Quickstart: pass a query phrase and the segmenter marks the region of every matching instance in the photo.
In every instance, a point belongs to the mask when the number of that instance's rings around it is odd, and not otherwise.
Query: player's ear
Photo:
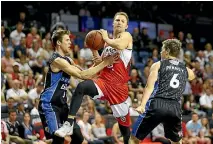
[[[126,31],[128,28],[128,23],[125,29]]]
[[[61,45],[61,43],[58,39],[57,41],[57,45]]]

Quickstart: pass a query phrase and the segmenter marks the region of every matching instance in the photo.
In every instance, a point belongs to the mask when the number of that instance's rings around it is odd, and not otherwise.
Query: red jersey
[[[120,52],[120,58],[118,62],[119,63],[113,63],[115,64],[106,67],[101,71],[99,77],[108,83],[108,82],[114,84],[122,84],[127,83],[130,78],[129,76],[130,62],[132,54],[132,49],[117,50],[109,46],[107,46],[102,53],[102,57],[106,57],[106,56],[114,54],[118,52],[119,54]]]

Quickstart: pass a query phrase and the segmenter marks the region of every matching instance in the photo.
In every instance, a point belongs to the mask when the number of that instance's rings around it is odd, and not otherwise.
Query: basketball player
[[[104,68],[100,73],[96,79],[88,80],[79,83],[72,97],[71,101],[70,110],[68,118],[70,125],[72,125],[76,114],[80,106],[84,95],[89,95],[92,99],[98,99],[96,98],[108,100],[111,106],[112,111],[115,118],[117,119],[122,136],[123,134],[124,143],[127,144],[130,137],[130,128],[129,130],[130,122],[129,108],[128,97],[128,85],[127,83],[129,79],[129,74],[128,76],[129,71],[130,61],[132,53],[132,37],[130,33],[125,31],[128,27],[128,17],[126,13],[122,12],[119,12],[115,14],[113,22],[113,39],[109,39],[107,31],[103,30],[98,31],[102,34],[103,39],[106,43],[106,47],[104,49],[102,53],[102,58],[115,53],[119,53],[120,57],[118,62],[114,64]],[[101,61],[97,51],[93,51],[93,56],[94,54],[95,59],[99,59],[101,63]],[[69,126],[64,125],[61,129],[61,131]]]
[[[143,140],[158,124],[162,123],[164,124],[165,136],[167,138],[173,143],[182,144],[182,132],[181,123],[182,119],[181,108],[181,99],[183,91],[184,91],[187,79],[192,81],[195,77],[195,76],[192,70],[188,68],[182,63],[178,60],[178,56],[181,48],[181,42],[176,39],[169,39],[164,41],[161,53],[162,60],[153,64],[150,69],[150,72],[142,99],[141,105],[136,109],[141,114],[134,125],[132,133],[137,139]]]
[[[40,97],[39,110],[40,115],[45,131],[46,136],[53,139],[53,144],[64,144],[64,137],[68,139],[69,136],[65,136],[59,137],[58,130],[61,125],[67,120],[69,110],[68,109],[66,94],[67,85],[69,87],[70,75],[82,79],[87,79],[91,77],[97,73],[105,67],[111,64],[116,60],[116,56],[111,56],[107,58],[100,64],[87,70],[82,71],[75,65],[71,59],[66,56],[71,51],[70,47],[71,43],[69,36],[70,32],[65,30],[58,30],[53,33],[52,38],[52,42],[55,48],[55,51],[51,57],[48,63],[49,64],[49,68],[48,72],[46,76],[45,84],[45,88]],[[81,144],[83,140],[83,137],[77,124],[75,124],[74,129],[74,134],[70,129],[66,129],[66,133],[73,133],[72,138],[72,143]]]

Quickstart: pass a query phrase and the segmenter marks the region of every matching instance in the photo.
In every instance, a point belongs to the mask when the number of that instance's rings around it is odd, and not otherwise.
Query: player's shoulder
[[[129,32],[125,31],[126,32],[122,32],[121,35],[126,35],[124,36],[132,37],[132,36]]]
[[[48,63],[50,64],[54,61],[59,58],[61,58],[60,54],[59,54],[56,52],[54,52],[49,59]]]

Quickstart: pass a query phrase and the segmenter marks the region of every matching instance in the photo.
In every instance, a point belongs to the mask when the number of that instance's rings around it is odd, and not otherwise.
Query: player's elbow
[[[83,80],[89,79],[90,77],[85,71],[81,71],[83,72],[80,72],[80,74],[79,78]]]
[[[116,44],[116,47],[115,48],[119,50],[122,50],[126,48],[124,44],[123,46],[122,42],[121,44]]]

